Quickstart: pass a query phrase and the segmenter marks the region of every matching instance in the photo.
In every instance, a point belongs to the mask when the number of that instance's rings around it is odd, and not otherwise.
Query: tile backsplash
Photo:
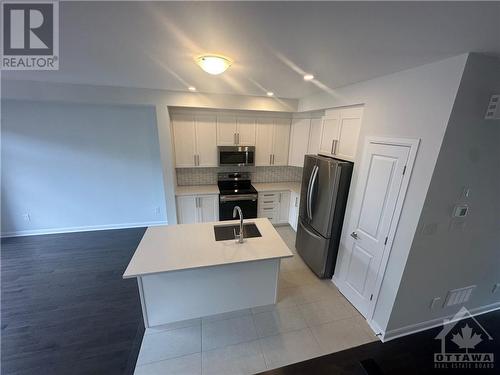
[[[191,185],[198,185],[217,184],[217,172],[225,172],[240,171],[251,172],[251,180],[256,183],[271,182],[301,181],[303,168],[299,167],[285,166],[266,166],[262,167],[225,167],[203,168],[176,168],[177,180],[177,184],[180,186]]]

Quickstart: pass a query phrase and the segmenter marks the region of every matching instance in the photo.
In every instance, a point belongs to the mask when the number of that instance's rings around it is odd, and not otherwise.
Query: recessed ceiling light
[[[227,70],[232,63],[232,61],[226,57],[214,55],[203,55],[196,58],[197,64],[206,72],[213,75],[217,75],[222,73]]]
[[[272,97],[270,96],[274,96],[274,93],[272,92],[267,92],[267,96]]]
[[[310,74],[305,74],[303,77],[303,78],[305,81],[309,81],[314,79],[314,75]]]
[[[196,90],[197,89],[193,86],[189,86],[188,89],[190,91],[195,92]]]

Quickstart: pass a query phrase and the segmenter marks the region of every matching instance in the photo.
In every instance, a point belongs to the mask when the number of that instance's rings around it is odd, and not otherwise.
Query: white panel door
[[[231,146],[236,144],[237,130],[237,126],[236,117],[232,116],[218,116],[217,121],[217,145],[224,146]]]
[[[175,115],[172,119],[175,156],[176,166],[177,168],[190,167],[195,167],[195,158],[196,150],[195,141],[196,137],[195,132],[195,125],[194,116],[186,115]]]
[[[218,163],[217,151],[216,122],[216,116],[210,115],[201,115],[196,117],[196,152],[198,156],[198,166],[203,167],[217,167]]]
[[[198,222],[198,218],[199,214],[198,213],[197,200],[195,196],[177,196],[177,218],[179,224],[187,224],[194,223]]]
[[[273,150],[272,165],[277,166],[284,166],[288,165],[289,146],[290,128],[290,119],[276,119],[275,122],[273,134]]]
[[[298,215],[299,195],[295,192],[291,192],[290,196],[289,209],[289,223],[292,228],[296,231],[297,229]]]
[[[237,140],[239,145],[246,146],[255,146],[256,138],[256,127],[254,118],[246,118],[238,117],[237,122]]]
[[[289,165],[292,166],[303,167],[304,157],[308,150],[308,143],[310,131],[310,127],[311,119],[292,119],[290,141],[289,161]]]
[[[339,139],[338,143],[334,149],[335,156],[341,159],[354,161],[358,144],[358,140],[361,124],[363,109],[361,108],[350,108],[350,109],[341,110],[339,126]]]
[[[218,213],[218,195],[212,195],[210,196],[198,196],[199,215],[198,222],[211,222],[218,221],[219,214]]]
[[[258,119],[256,126],[256,135],[255,158],[255,162],[256,166],[267,166],[271,165],[272,159],[272,150],[273,134],[274,124],[272,119]]]
[[[342,262],[339,276],[336,280],[338,288],[354,306],[366,317],[370,309],[378,273],[384,271],[380,266],[387,242],[391,223],[400,191],[410,150],[409,146],[394,145],[369,142],[362,162],[353,205],[354,219],[350,223],[345,235],[341,242],[344,244],[346,253],[342,255]]]
[[[313,118],[315,119],[311,119],[310,128],[308,147],[307,154],[313,154],[315,155],[319,153],[320,143],[321,138],[322,120],[319,118]]]
[[[321,135],[320,148],[319,152],[328,155],[332,155],[335,147],[335,142],[338,141],[340,113],[337,109],[336,111],[329,111],[328,116],[325,116],[322,121],[322,128]]]

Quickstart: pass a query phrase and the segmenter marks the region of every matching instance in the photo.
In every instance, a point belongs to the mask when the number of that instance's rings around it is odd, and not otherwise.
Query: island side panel
[[[179,321],[265,305],[276,303],[280,258],[260,261],[256,261],[195,269],[162,273],[142,276],[142,286],[141,301],[146,324],[153,326]]]

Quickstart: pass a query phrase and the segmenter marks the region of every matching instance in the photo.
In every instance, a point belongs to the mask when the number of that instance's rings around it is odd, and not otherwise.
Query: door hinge
[[[403,174],[404,176],[407,166],[406,168],[406,164],[403,169],[402,175]]]
[[[385,237],[384,245],[386,245],[388,240],[388,237]]]
[[[373,294],[371,294],[370,299],[371,302],[373,298]]]

